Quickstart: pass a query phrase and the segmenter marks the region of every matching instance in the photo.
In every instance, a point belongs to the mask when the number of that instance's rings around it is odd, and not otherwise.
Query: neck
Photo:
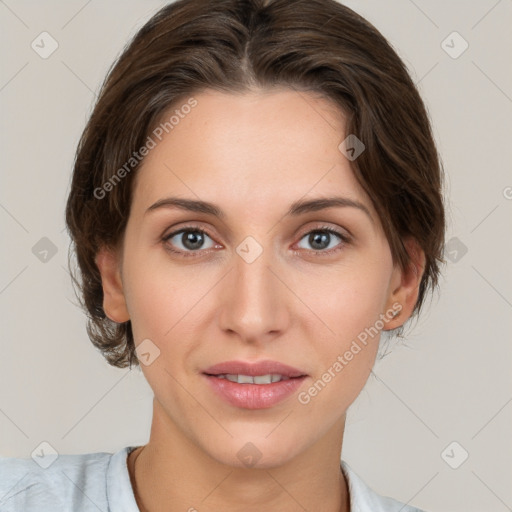
[[[138,506],[141,512],[196,511],[207,512],[217,510],[228,512],[242,509],[248,512],[257,512],[263,510],[278,510],[283,512],[318,509],[320,504],[323,512],[350,512],[348,487],[340,467],[340,456],[344,425],[336,425],[329,433],[293,459],[279,465],[274,465],[263,468],[233,467],[215,460],[161,416],[162,411],[155,399],[153,420],[149,442],[133,451],[128,458],[128,467]]]

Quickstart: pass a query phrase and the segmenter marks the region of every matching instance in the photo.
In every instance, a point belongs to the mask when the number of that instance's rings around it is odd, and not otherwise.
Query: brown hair
[[[365,144],[365,151],[351,164],[356,177],[371,199],[381,220],[395,262],[406,268],[411,262],[402,240],[410,236],[416,239],[425,253],[426,263],[414,312],[418,313],[428,290],[437,286],[444,241],[445,219],[442,195],[442,169],[425,106],[402,61],[387,41],[370,23],[350,9],[334,0],[179,0],[162,8],[141,28],[110,70],[101,88],[99,97],[78,145],[66,211],[66,219],[79,269],[79,277],[73,278],[81,293],[80,302],[88,314],[87,331],[91,340],[112,366],[138,365],[130,321],[118,325],[105,316],[100,273],[95,263],[95,256],[101,246],[117,246],[122,238],[129,214],[133,179],[139,163],[133,159],[163,115],[181,99],[206,89],[228,92],[243,92],[258,87],[284,86],[317,93],[335,102],[346,115],[346,134],[354,134]]]

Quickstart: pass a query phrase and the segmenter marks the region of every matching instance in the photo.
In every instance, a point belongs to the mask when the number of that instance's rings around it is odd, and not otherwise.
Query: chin
[[[215,446],[203,446],[209,455],[220,463],[231,467],[253,469],[269,469],[282,466],[289,462],[307,447],[300,444],[301,440],[288,435],[283,431],[280,435],[274,432],[269,435],[270,429],[263,434],[253,435],[236,435],[228,440],[225,439],[221,442],[215,443]]]

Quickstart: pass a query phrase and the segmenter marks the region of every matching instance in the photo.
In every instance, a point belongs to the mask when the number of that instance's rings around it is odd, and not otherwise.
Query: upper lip
[[[219,363],[212,366],[202,372],[210,375],[233,374],[253,376],[272,374],[278,374],[282,376],[293,378],[307,375],[306,373],[294,367],[276,361],[268,360],[253,363],[242,361],[228,361]]]

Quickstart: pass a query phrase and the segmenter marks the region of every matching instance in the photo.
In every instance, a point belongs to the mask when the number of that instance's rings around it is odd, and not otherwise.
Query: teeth
[[[239,374],[223,374],[215,376],[218,378],[224,378],[232,382],[243,384],[268,384],[285,380],[289,380],[289,378],[278,374],[269,374],[257,376],[251,376]]]
[[[254,379],[252,376],[240,375],[239,373],[238,378],[238,383],[241,384],[245,384],[245,383],[249,384],[254,383]]]
[[[272,381],[272,375],[268,374],[266,375],[258,376],[254,376],[253,379],[254,383],[257,384],[270,384]]]

